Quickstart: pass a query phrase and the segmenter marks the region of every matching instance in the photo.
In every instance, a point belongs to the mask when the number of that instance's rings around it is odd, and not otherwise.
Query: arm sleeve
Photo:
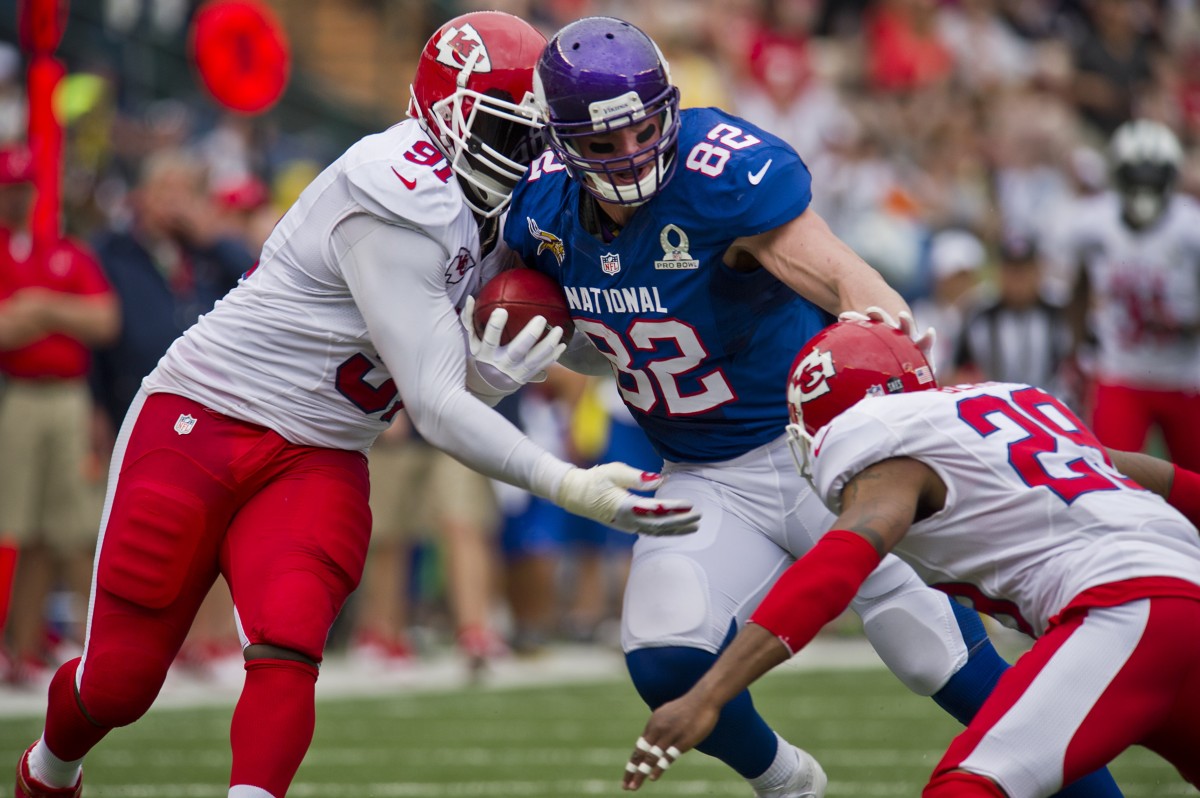
[[[478,472],[552,499],[571,466],[548,453],[465,389],[466,349],[461,326],[445,290],[442,265],[449,256],[437,242],[419,232],[360,214],[345,219],[333,229],[333,247],[338,265],[364,319],[372,342],[396,384],[408,415],[422,437]]]
[[[866,539],[851,531],[835,529],[825,534],[809,552],[790,566],[779,578],[749,619],[776,635],[792,654],[796,653],[811,641],[824,625],[830,622],[849,606],[860,586],[879,564],[882,557]]]

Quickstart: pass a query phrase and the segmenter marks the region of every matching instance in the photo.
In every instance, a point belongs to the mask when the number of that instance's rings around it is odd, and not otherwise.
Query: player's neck
[[[581,191],[581,217],[585,229],[606,243],[612,243],[637,208],[601,202],[589,193]]]
[[[637,211],[637,206],[610,203],[597,200],[597,204],[601,212],[619,229],[627,225],[633,214]]]

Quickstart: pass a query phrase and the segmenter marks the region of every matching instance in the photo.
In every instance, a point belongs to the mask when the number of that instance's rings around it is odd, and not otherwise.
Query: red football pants
[[[146,711],[156,696],[200,605],[220,571],[228,581],[245,639],[296,651],[319,663],[329,628],[361,577],[370,531],[367,460],[361,453],[293,445],[271,430],[229,418],[173,394],[155,394],[130,410],[113,462],[120,475],[110,487],[97,552],[96,576],[84,654],[77,675],[79,702],[94,724],[107,728],[131,723]],[[53,712],[47,721],[48,743],[54,726]]]
[[[1189,470],[1200,471],[1200,394],[1188,392],[1144,389],[1097,381],[1094,389],[1092,423],[1092,429],[1102,444],[1115,449],[1138,452],[1142,450],[1151,427],[1156,424],[1161,431],[1172,461]]]
[[[1076,612],[1051,629],[1005,673],[968,728],[956,738],[935,770],[931,789],[956,768],[993,778],[1012,796],[1044,796],[1106,764],[1131,745],[1141,744],[1171,762],[1189,782],[1200,788],[1200,725],[1200,640],[1191,631],[1200,627],[1200,599],[1168,596],[1134,600],[1122,605]]]

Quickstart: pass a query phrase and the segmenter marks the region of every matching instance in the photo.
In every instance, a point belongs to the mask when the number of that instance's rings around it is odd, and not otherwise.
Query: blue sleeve
[[[742,169],[746,173],[737,175],[740,190],[728,206],[736,210],[731,223],[739,236],[755,235],[775,228],[798,216],[808,208],[812,200],[811,175],[806,165],[792,149],[785,145],[759,151],[753,160],[748,159]],[[750,176],[761,172],[758,185],[750,185]]]
[[[688,184],[683,191],[693,202],[695,211],[703,220],[718,221],[721,233],[731,238],[754,235],[777,227],[803,213],[812,200],[811,174],[799,155],[783,140],[749,122],[714,109],[693,109],[685,114],[685,127],[680,139],[680,164],[674,179]]]

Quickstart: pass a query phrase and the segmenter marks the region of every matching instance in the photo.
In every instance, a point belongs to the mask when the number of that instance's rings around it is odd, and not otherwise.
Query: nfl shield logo
[[[175,423],[174,430],[178,435],[187,435],[192,431],[196,423],[197,419],[189,414],[181,414]]]
[[[621,267],[618,254],[609,253],[601,256],[600,262],[603,272],[610,275],[615,275],[620,271]]]

